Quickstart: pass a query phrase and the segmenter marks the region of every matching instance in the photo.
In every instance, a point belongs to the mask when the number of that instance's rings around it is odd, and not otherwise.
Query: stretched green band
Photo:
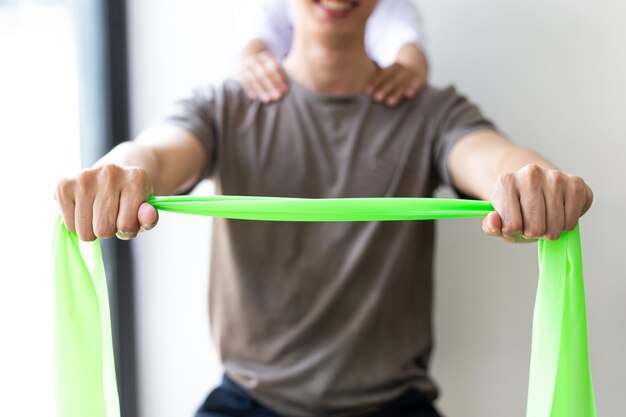
[[[159,197],[150,196],[148,202],[160,210],[233,219],[273,221],[322,222],[353,221],[380,221],[421,220],[483,216],[492,211],[493,207],[489,202],[470,200],[415,198],[364,198],[318,199],[262,197],[212,196],[207,197],[193,196]]]
[[[119,412],[106,283],[99,242],[85,243],[79,241],[75,233],[68,232],[59,217],[56,228],[55,265],[58,383],[59,415],[65,417],[119,417]],[[578,227],[573,231],[564,233],[558,241],[539,241],[539,280],[534,315],[527,411],[527,417],[596,417],[596,410],[588,358],[584,290],[579,231]],[[297,198],[218,196],[205,197],[175,196],[171,197],[150,197],[148,202],[159,210],[243,220],[324,222],[337,221],[373,221],[426,220],[484,216],[494,210],[490,203],[481,201],[446,199],[392,198],[303,199]]]

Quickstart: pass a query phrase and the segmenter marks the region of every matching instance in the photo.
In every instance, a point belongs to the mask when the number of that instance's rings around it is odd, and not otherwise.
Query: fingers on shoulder
[[[394,64],[380,72],[370,83],[365,92],[371,94],[375,101],[386,104],[391,107],[398,105],[404,98],[409,99],[414,97],[420,89],[424,87],[424,81],[416,71],[398,64]]]
[[[287,83],[282,68],[278,62],[269,52],[263,51],[246,57],[240,74],[241,79],[247,94],[251,99],[257,99],[265,103],[267,103],[278,100],[284,96],[287,88]]]

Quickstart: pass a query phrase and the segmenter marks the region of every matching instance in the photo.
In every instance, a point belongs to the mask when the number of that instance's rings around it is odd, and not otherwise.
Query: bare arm
[[[206,162],[205,152],[197,139],[190,133],[185,130],[172,125],[159,125],[145,130],[133,141],[125,142],[117,146],[93,166],[97,167],[108,164],[114,164],[124,167],[139,167],[143,169],[151,181],[154,195],[167,195],[186,190],[200,179],[203,168]]]
[[[242,55],[244,56],[257,54],[261,52],[268,52],[269,50],[265,42],[259,39],[253,39],[246,45],[242,51]]]
[[[65,224],[69,231],[77,231],[80,240],[91,241],[97,237],[108,238],[116,234],[121,238],[134,238],[141,228],[145,230],[153,228],[157,221],[157,212],[153,207],[146,203],[147,197],[152,194],[169,194],[186,189],[199,180],[206,162],[205,152],[197,139],[190,133],[177,127],[164,125],[147,129],[134,141],[122,143],[106,155],[91,168],[83,171],[76,176],[62,180],[57,187],[55,197],[60,206]]]
[[[589,186],[578,176],[565,174],[536,152],[516,145],[494,132],[486,130],[472,133],[460,140],[452,149],[448,158],[448,166],[454,184],[460,191],[492,202],[496,211],[485,218],[483,224],[483,229],[488,235],[501,237],[507,241],[516,242],[534,241],[538,238],[557,239],[563,231],[573,229],[582,215],[591,207],[593,194]]]
[[[422,76],[424,83],[428,82],[429,68],[427,58],[422,48],[416,44],[412,43],[406,43],[399,50],[396,59],[396,63],[403,65],[414,70]]]

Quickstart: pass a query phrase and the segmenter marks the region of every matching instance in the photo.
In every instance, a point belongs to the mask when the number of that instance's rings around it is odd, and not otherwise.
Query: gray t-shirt
[[[213,337],[227,374],[257,400],[280,413],[293,417],[355,415],[377,407],[414,387],[434,400],[438,391],[426,372],[432,347],[432,270],[434,225],[431,221],[311,223],[246,221],[214,219],[209,304]],[[200,141],[207,155],[206,176],[214,180],[218,194],[320,198],[355,197],[430,197],[437,186],[450,182],[446,164],[449,151],[457,140],[474,130],[495,129],[473,105],[451,88],[443,90],[428,88],[393,109],[376,103],[365,95],[331,96],[316,94],[291,80],[289,93],[278,103],[264,105],[248,99],[238,82],[228,81],[219,86],[197,89],[191,98],[180,101],[165,121],[190,130]]]

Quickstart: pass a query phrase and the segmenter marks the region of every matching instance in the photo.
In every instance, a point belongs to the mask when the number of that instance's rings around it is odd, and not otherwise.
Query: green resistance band
[[[63,417],[119,417],[119,404],[116,386],[106,282],[99,242],[79,242],[76,233],[68,232],[60,217],[57,221],[54,263],[56,302],[58,385],[59,415]],[[564,233],[558,241],[539,241],[539,280],[534,312],[527,410],[526,417],[597,417],[588,357],[585,304],[579,229],[573,231]],[[148,202],[159,210],[242,220],[310,222],[428,220],[451,218],[482,217],[493,211],[491,204],[483,201],[447,199],[397,198],[304,199],[298,198],[217,196],[206,197],[190,196],[150,197]]]
[[[120,413],[114,362],[107,284],[99,241],[81,242],[75,232],[68,232],[60,216],[56,220],[53,262],[55,301],[57,395],[58,417],[119,417]]]

